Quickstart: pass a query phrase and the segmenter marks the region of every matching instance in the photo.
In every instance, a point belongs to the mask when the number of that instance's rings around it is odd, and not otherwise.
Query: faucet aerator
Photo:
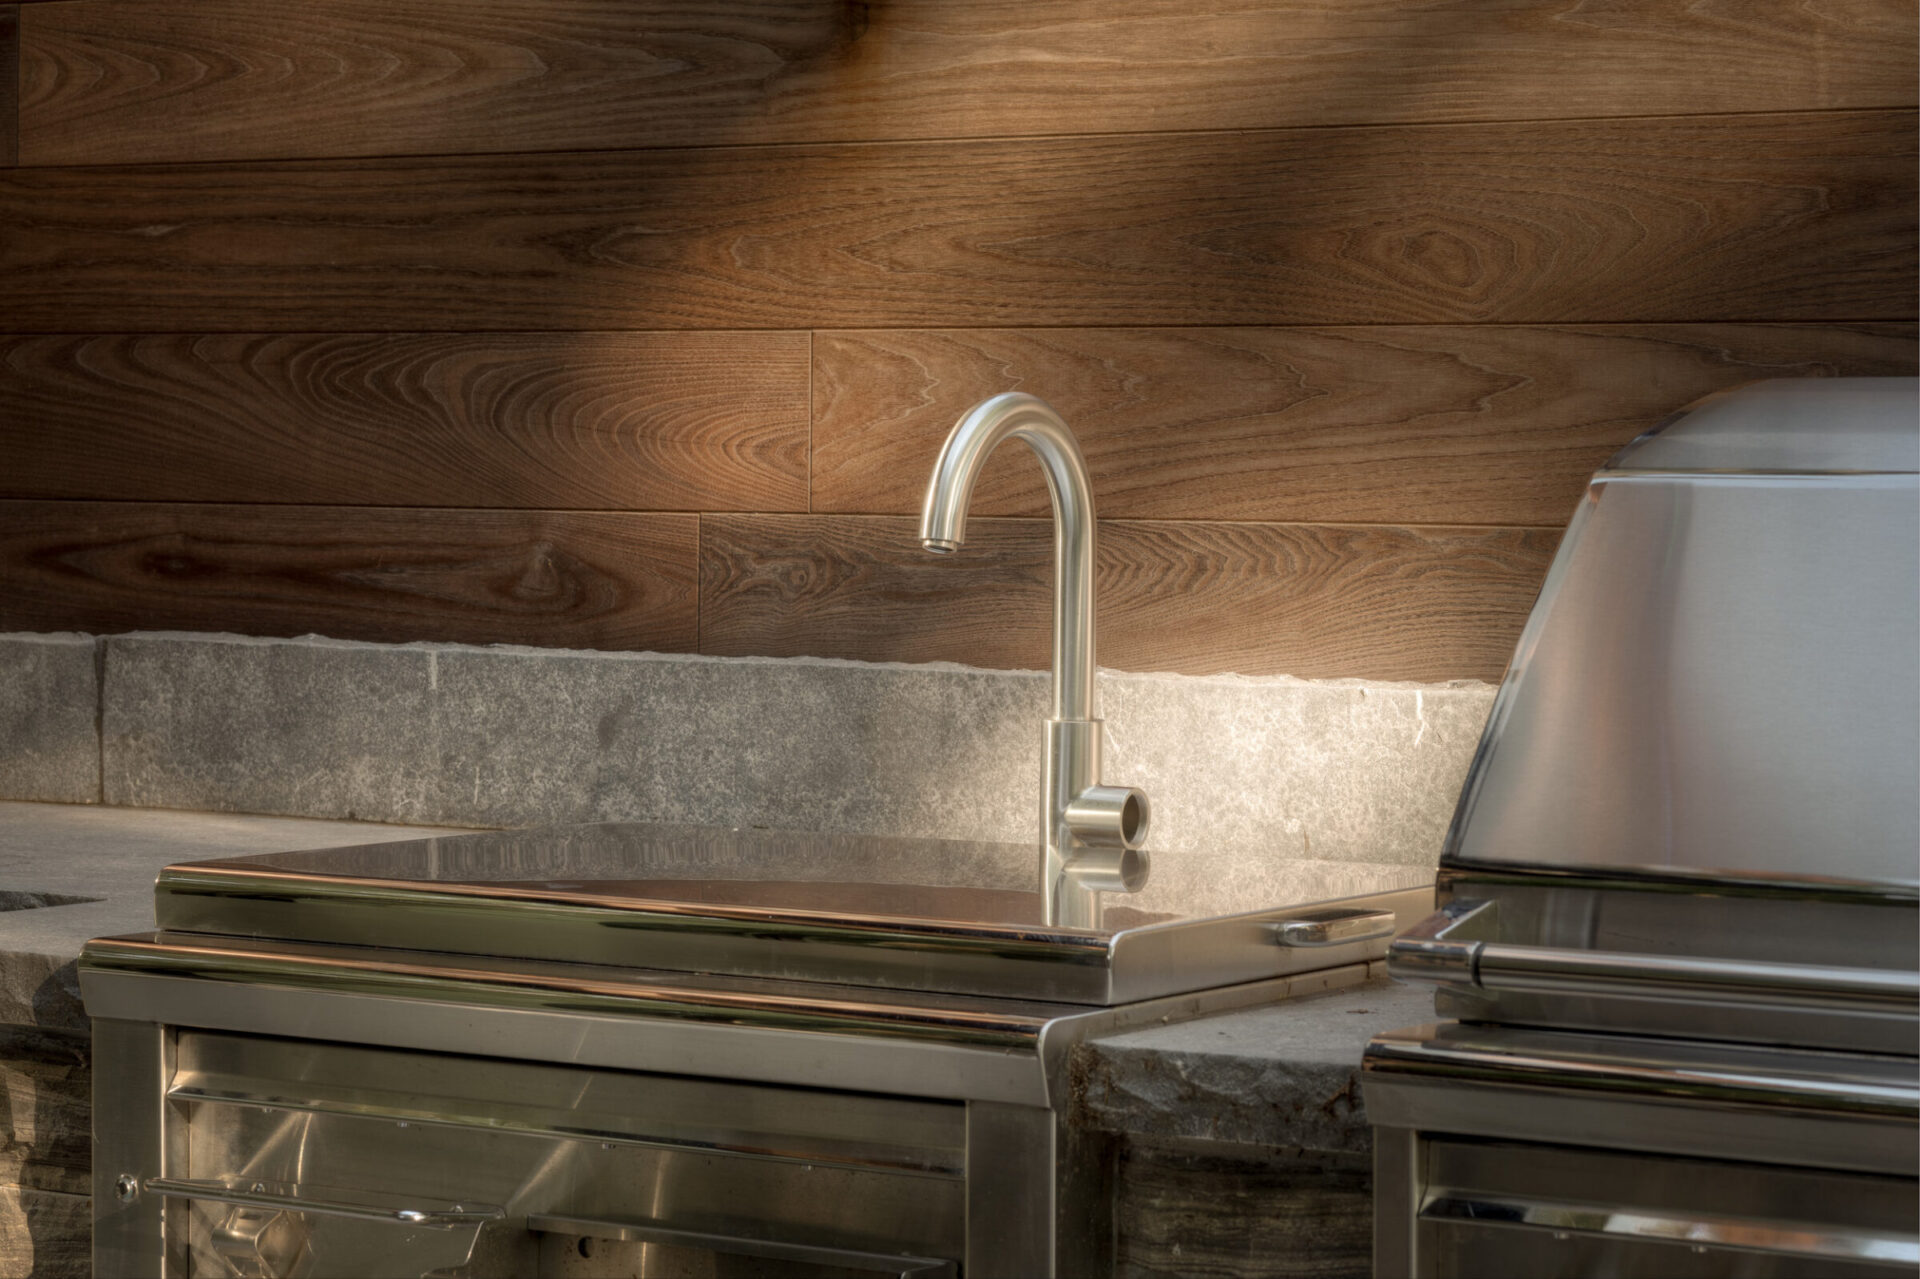
[[[956,541],[929,538],[922,540],[922,546],[928,552],[939,555],[946,555],[954,553],[958,550],[961,544]]]

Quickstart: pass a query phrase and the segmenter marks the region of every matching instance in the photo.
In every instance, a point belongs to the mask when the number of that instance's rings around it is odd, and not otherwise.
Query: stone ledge
[[[1379,979],[1363,985],[1245,1010],[1091,1040],[1075,1047],[1075,1121],[1108,1130],[1159,1137],[1359,1154],[1371,1152],[1372,1140],[1361,1093],[1360,1066],[1364,1046],[1374,1034],[1434,1020],[1432,990]]]
[[[135,634],[107,638],[102,738],[106,803],[494,827],[622,821],[765,826],[867,835],[1019,842],[1033,838],[1047,674],[811,659],[718,658],[430,644],[391,645],[199,635]],[[1285,858],[1432,866],[1493,695],[1491,687],[1106,673],[1099,674],[1108,734],[1106,779],[1145,788],[1153,800],[1156,874],[1222,881],[1266,864]]]
[[[97,803],[100,798],[100,756],[97,730],[98,696],[96,639],[78,634],[0,634],[0,798],[65,803]]]
[[[78,898],[78,903],[0,912],[0,1028],[10,1024],[85,1031],[90,1025],[81,1003],[74,960],[91,937],[147,931],[153,927],[152,883],[162,867],[181,860],[413,838],[457,830],[225,814],[135,810],[89,805],[0,803],[0,881],[16,891]]]

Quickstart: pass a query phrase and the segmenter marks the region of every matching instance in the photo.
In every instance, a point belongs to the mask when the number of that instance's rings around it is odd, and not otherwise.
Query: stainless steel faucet
[[[1094,604],[1095,516],[1086,464],[1073,433],[1056,411],[1036,396],[1010,392],[983,401],[960,419],[942,447],[925,497],[919,534],[923,546],[934,553],[952,553],[964,543],[966,516],[975,480],[989,455],[1008,437],[1023,441],[1039,456],[1053,505],[1055,580],[1051,717],[1047,723],[1042,802],[1041,892],[1047,923],[1088,929],[1099,927],[1099,892],[1137,892],[1146,882],[1150,860],[1143,848],[1151,814],[1146,794],[1135,788],[1099,785],[1103,726],[1096,713]]]

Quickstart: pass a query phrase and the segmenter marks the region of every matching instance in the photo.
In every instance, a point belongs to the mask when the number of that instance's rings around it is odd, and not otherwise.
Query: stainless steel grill
[[[1910,1275],[1920,1263],[1920,1156],[1920,413],[1913,379],[1765,382],[1705,401],[1628,447],[1595,476],[1564,540],[1497,699],[1443,850],[1439,913],[1393,942],[1388,965],[1398,977],[1436,984],[1439,1023],[1377,1038],[1365,1058],[1366,1099],[1378,1140],[1376,1271],[1382,1275]]]

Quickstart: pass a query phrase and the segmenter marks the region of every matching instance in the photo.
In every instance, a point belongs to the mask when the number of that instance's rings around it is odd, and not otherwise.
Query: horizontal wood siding
[[[875,4],[819,0],[466,0],[308,0],[292,5],[243,0],[95,0],[27,10],[24,73],[26,160],[39,165],[304,157],[594,150],[655,146],[1272,128],[1344,124],[1816,110],[1910,104],[1916,70],[1913,34],[1898,6],[1864,0],[1808,6],[1667,0],[1572,6],[1513,0],[1461,5],[1442,0],[1214,0],[892,0]]]
[[[1101,527],[1101,661],[1125,668],[1425,679],[1498,677],[1586,475],[1625,441],[1704,393],[1762,378],[1916,372],[1916,15],[1910,0],[1760,6],[1724,0],[1340,0],[304,0],[23,0],[0,4],[0,630],[167,628],[1040,666],[1047,660],[1047,510],[1036,467],[1013,449],[988,468],[967,550],[938,560],[916,549],[910,521],[943,434],[980,397],[1017,387],[1056,402],[1086,445]]]
[[[6,630],[60,630],[83,618],[90,630],[168,629],[286,636],[310,633],[373,641],[439,640],[611,649],[691,650],[696,644],[697,516],[329,507],[0,501],[0,566]]]
[[[12,166],[18,162],[19,12],[17,5],[0,5],[0,166]]]
[[[825,332],[815,338],[813,508],[816,512],[917,513],[933,456],[953,424],[953,408],[1014,388],[1041,394],[1071,422],[1086,454],[1101,514],[1110,518],[1563,525],[1592,470],[1675,406],[1716,390],[1766,377],[1905,375],[1914,368],[1914,324],[1848,326],[1664,325],[1591,327],[1395,326],[1337,329],[978,330]],[[1042,472],[1021,449],[991,460],[974,492],[973,511],[997,515],[1044,515],[1050,510]]]
[[[147,500],[680,510],[807,510],[809,337],[806,333],[145,335],[0,337],[0,400],[32,427],[10,443],[0,496]],[[87,452],[94,464],[76,469],[72,458]]]
[[[1100,656],[1103,665],[1135,670],[1290,672],[1305,678],[1359,673],[1379,679],[1499,678],[1557,543],[1559,530],[1105,521],[1101,524],[1096,578]],[[953,661],[989,667],[1046,668],[1050,655],[1051,529],[1048,520],[970,520],[967,545],[954,556],[934,557],[919,547],[912,518],[838,516],[710,516],[701,521],[701,607],[704,651],[719,654],[828,655],[879,661]]]
[[[587,154],[551,157],[10,170],[0,177],[0,308],[16,331],[437,330],[955,326],[1486,323],[1911,319],[1915,301],[1915,129],[1910,112],[1834,113],[1685,119],[1277,131],[1268,133]]]

